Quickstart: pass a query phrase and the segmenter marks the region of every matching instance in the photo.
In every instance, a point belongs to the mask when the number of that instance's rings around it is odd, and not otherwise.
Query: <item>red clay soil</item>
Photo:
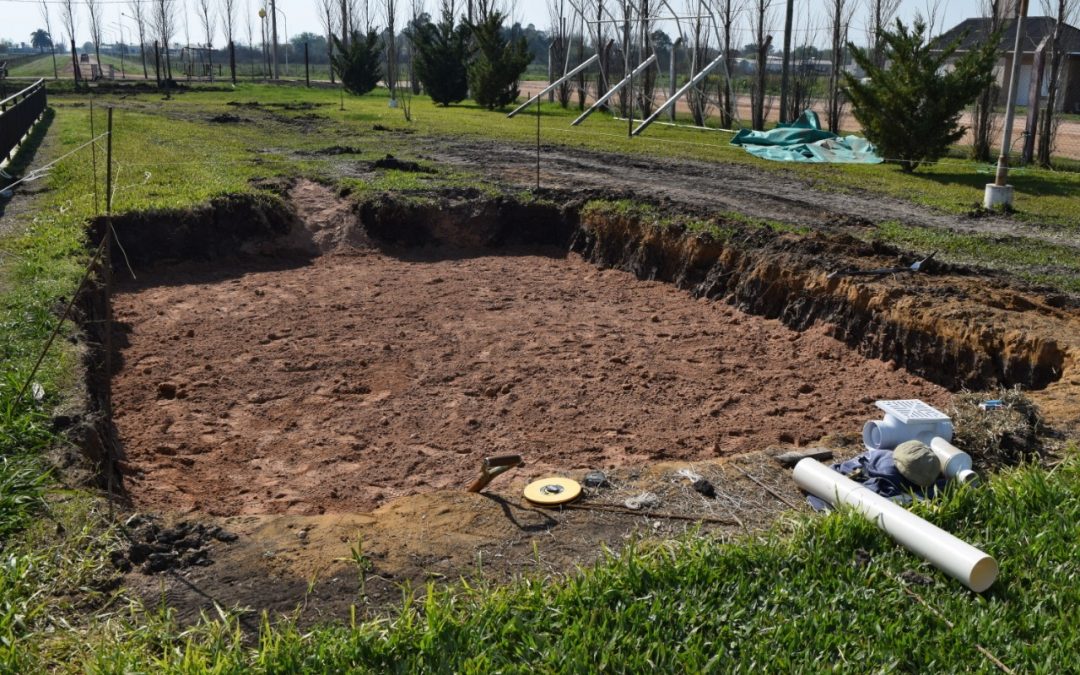
[[[943,405],[948,392],[888,363],[865,359],[818,328],[802,333],[716,302],[698,301],[668,284],[637,281],[625,272],[597,269],[573,255],[534,250],[481,254],[416,253],[408,260],[376,252],[330,255],[288,269],[268,263],[233,263],[227,277],[220,263],[160,267],[115,292],[115,318],[131,330],[113,386],[115,421],[128,460],[125,484],[138,510],[226,515],[281,513],[308,514],[367,511],[397,496],[468,485],[485,455],[522,453],[529,466],[499,484],[505,487],[546,474],[677,460],[700,460],[758,450],[777,443],[805,444],[836,431],[857,432],[878,398],[919,398]]]

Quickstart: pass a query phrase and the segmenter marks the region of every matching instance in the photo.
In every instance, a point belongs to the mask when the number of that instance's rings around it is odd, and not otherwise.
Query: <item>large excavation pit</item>
[[[415,249],[401,256],[372,249],[293,263],[270,259],[163,264],[117,286],[111,297],[121,345],[112,387],[114,421],[128,467],[124,485],[137,510],[214,516],[345,513],[371,510],[397,497],[468,486],[484,456],[520,452],[528,465],[492,486],[509,494],[531,478],[599,469],[715,459],[779,445],[807,445],[832,432],[857,432],[878,398],[918,398],[942,406],[949,392],[889,362],[866,358],[831,336],[824,324],[800,332],[717,301],[700,300],[666,282],[640,281],[624,271],[600,269],[564,249],[535,247],[486,250]]]

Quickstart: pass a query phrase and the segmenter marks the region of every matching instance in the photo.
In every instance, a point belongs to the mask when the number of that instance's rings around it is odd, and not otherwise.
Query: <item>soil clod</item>
[[[126,551],[113,551],[111,555],[112,564],[120,571],[127,572],[137,565],[144,574],[154,574],[170,570],[209,565],[213,562],[210,556],[213,541],[226,542],[236,541],[237,536],[224,530],[218,526],[186,521],[182,521],[164,528],[159,517],[137,514],[125,523],[130,543]]]

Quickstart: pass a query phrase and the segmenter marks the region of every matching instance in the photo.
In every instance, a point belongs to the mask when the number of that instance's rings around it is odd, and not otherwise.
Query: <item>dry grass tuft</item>
[[[975,468],[981,470],[993,470],[1044,457],[1046,450],[1041,437],[1047,433],[1036,405],[1018,388],[1002,389],[994,393],[963,393],[955,396],[949,412],[955,427],[953,443],[972,456]],[[1000,399],[1003,404],[1000,408],[983,411],[978,405],[991,398]]]

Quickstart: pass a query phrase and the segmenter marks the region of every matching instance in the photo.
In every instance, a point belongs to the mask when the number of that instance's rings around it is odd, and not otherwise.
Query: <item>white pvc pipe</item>
[[[928,444],[941,463],[942,471],[948,479],[958,478],[962,472],[970,471],[972,466],[972,460],[970,456],[941,437],[936,437]]]
[[[877,494],[811,458],[804,458],[794,468],[794,479],[802,489],[836,506],[842,503],[851,506],[907,549],[925,559],[975,592],[982,592],[989,588],[996,579],[999,569],[994,558]]]

